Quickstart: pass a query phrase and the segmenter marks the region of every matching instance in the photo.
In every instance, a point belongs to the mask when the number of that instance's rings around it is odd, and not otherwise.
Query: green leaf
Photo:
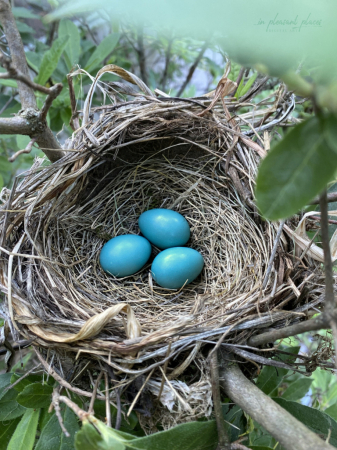
[[[31,27],[29,26],[25,23],[18,21],[16,21],[16,23],[18,30],[21,33],[19,34],[24,33],[32,34],[36,31]]]
[[[241,82],[243,82],[243,78],[241,81],[239,86],[240,88],[240,90],[238,89],[235,96],[237,98],[239,98],[246,94],[255,81],[257,77],[258,73],[256,71],[249,79],[245,85],[243,86]]]
[[[287,369],[272,367],[274,366],[264,366],[260,374],[257,379],[256,385],[267,395],[271,394],[281,383],[284,376],[288,373]],[[287,348],[287,351],[293,355],[297,355],[300,347],[295,347]],[[280,355],[279,360],[284,361],[290,358],[290,355]]]
[[[42,432],[44,428],[48,423],[51,418],[55,413],[54,411],[50,413],[48,412],[49,408],[42,408],[41,411],[39,421],[39,428],[41,432]]]
[[[31,67],[34,70],[38,73],[39,72],[39,68],[41,64],[43,58],[43,54],[44,53],[35,51],[35,52],[30,51],[25,53],[26,54],[26,58],[28,63]]]
[[[0,79],[0,84],[5,86],[10,87],[17,88],[17,82],[13,80]],[[0,73],[3,73],[7,71],[4,68],[0,67]]]
[[[99,433],[92,424],[87,421],[83,421],[82,429],[76,433],[75,440],[75,449],[78,450],[125,450],[124,444],[118,440],[114,439],[110,434],[106,433],[103,435]]]
[[[333,180],[337,166],[337,153],[327,143],[325,136],[334,120],[324,118],[320,120],[316,117],[312,117],[295,127],[273,148],[262,162],[258,172],[256,188],[255,192],[259,209],[265,217],[271,220],[275,220],[293,215],[309,202],[313,197],[321,192],[329,181]]]
[[[69,40],[64,50],[64,56],[68,70],[70,71],[73,66],[78,63],[81,51],[80,40],[80,35],[78,27],[70,20],[61,20],[59,25],[58,32],[58,36],[61,37],[69,36]]]
[[[32,13],[29,9],[21,7],[22,6],[15,6],[12,9],[13,16],[18,18],[19,17],[22,19],[41,19],[41,17],[36,14]]]
[[[316,409],[305,406],[299,403],[286,400],[282,398],[273,398],[273,400],[286,410],[305,425],[311,430],[316,433],[322,435],[326,438],[331,430],[331,434],[329,442],[336,447],[337,445],[337,425],[336,421],[327,414],[323,412]]]
[[[51,397],[53,390],[52,386],[46,384],[36,383],[32,383],[24,388],[22,392],[17,396],[17,401],[20,405],[31,408],[43,408],[49,406],[51,402]]]
[[[289,385],[282,395],[282,398],[294,401],[299,400],[305,396],[305,395],[308,391],[313,381],[313,379],[302,377],[300,378],[299,378]]]
[[[14,389],[11,389],[5,393],[1,398],[0,403],[0,421],[5,421],[13,419],[22,416],[25,412],[27,409],[17,403],[16,399],[18,394]]]
[[[191,422],[179,425],[169,430],[156,433],[142,438],[138,438],[126,443],[126,448],[150,450],[216,450],[218,438],[215,421],[206,421],[204,422]]]
[[[33,449],[34,443],[35,441],[39,415],[40,410],[27,409],[24,415],[18,425],[9,443],[7,450],[29,450]]]
[[[325,408],[324,413],[328,414],[331,417],[335,420],[337,420],[337,402],[335,403],[326,409]]]
[[[270,447],[262,446],[250,446],[249,448],[252,450],[274,450]]]
[[[75,433],[80,429],[76,415],[66,406],[61,413],[66,428],[70,435],[70,437],[66,437],[61,429],[57,416],[54,413],[49,420],[46,426],[44,427],[35,450],[74,450],[74,439]]]
[[[66,46],[70,36],[65,36],[56,39],[53,43],[52,47],[44,54],[41,64],[39,73],[37,79],[38,84],[44,85],[53,73],[57,66],[59,60]]]
[[[102,40],[102,41],[94,51],[87,63],[84,69],[90,72],[98,68],[100,64],[113,50],[117,44],[119,39],[120,35],[119,33],[112,33]]]
[[[4,184],[3,176],[0,174],[0,190],[3,188]]]
[[[12,12],[15,18],[37,19],[41,19],[41,17],[31,12],[31,11],[24,7],[13,7],[12,10]]]
[[[17,384],[12,388],[19,392],[23,391],[25,387],[33,383],[40,382],[42,381],[42,375],[35,374],[31,375],[23,379]],[[23,374],[19,374],[15,373],[11,375],[10,383],[12,384],[14,383],[21,378]]]
[[[17,426],[20,421],[20,419],[15,419],[11,421],[0,422],[0,450],[6,450],[11,437],[13,434]]]

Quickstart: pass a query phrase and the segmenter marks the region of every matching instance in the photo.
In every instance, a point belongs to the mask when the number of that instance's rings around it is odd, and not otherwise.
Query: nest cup
[[[113,83],[113,105],[90,109],[92,93],[104,70],[99,73],[90,90],[84,109],[84,123],[67,143],[68,151],[62,159],[48,167],[43,160],[36,160],[31,170],[19,178],[11,191],[3,191],[1,275],[1,290],[6,296],[4,314],[14,334],[33,340],[33,345],[41,349],[48,366],[54,353],[52,365],[58,374],[65,356],[75,362],[78,372],[85,366],[97,368],[99,363],[110,367],[125,389],[138,377],[150,376],[145,389],[160,397],[164,409],[176,414],[175,422],[209,414],[211,410],[211,391],[205,359],[210,346],[222,339],[232,345],[243,343],[258,329],[275,324],[279,326],[304,318],[311,305],[320,305],[321,289],[311,277],[309,291],[300,297],[295,290],[305,275],[298,275],[292,285],[287,282],[292,263],[288,253],[293,247],[292,240],[282,234],[271,273],[267,274],[278,225],[261,220],[253,204],[253,186],[258,164],[264,150],[245,134],[237,141],[235,136],[243,132],[249,113],[243,118],[235,114],[241,103],[228,101],[227,108],[235,118],[235,127],[229,120],[220,101],[205,112],[212,99],[174,99],[156,96],[135,76],[121,69],[108,69],[137,85],[143,92],[135,94],[126,84]],[[187,245],[201,253],[205,261],[203,272],[194,282],[175,292],[161,288],[151,278],[150,263],[159,251],[155,246],[148,264],[134,275],[119,279],[104,273],[99,264],[100,250],[106,241],[121,234],[140,234],[137,221],[141,213],[151,208],[170,208],[185,216],[191,228],[191,238]],[[306,256],[307,271],[316,271],[316,263]],[[121,93],[135,96],[132,101],[116,101]],[[83,376],[75,382],[86,388]]]

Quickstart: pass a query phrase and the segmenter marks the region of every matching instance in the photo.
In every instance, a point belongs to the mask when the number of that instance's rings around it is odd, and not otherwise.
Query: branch
[[[314,331],[322,329],[326,329],[330,328],[330,324],[328,319],[325,314],[321,314],[321,315],[313,319],[302,322],[279,329],[275,329],[258,335],[253,336],[247,341],[247,345],[254,347],[256,347],[275,342],[277,340],[300,334],[306,332],[310,331]],[[335,317],[337,314],[337,309],[334,312]]]
[[[328,203],[335,202],[337,201],[337,193],[328,193],[327,196],[327,201]],[[321,197],[317,196],[310,202],[309,201],[309,205],[313,205],[321,203],[320,202],[320,198]]]
[[[208,46],[208,41],[205,41],[196,59],[190,68],[186,78],[183,84],[180,88],[177,94],[177,97],[180,97],[184,91],[186,87],[190,81],[195,71],[205,52]]]
[[[237,364],[228,364],[220,370],[220,381],[228,397],[238,405],[257,422],[261,425],[287,450],[333,450],[334,447],[322,440],[293,416],[285,410],[265,394],[244,376]]]
[[[62,84],[57,84],[51,88],[46,88],[35,83],[30,79],[22,41],[16,26],[15,20],[12,14],[8,0],[0,0],[0,20],[3,26],[11,53],[12,61],[1,55],[0,61],[8,71],[0,75],[0,78],[5,79],[11,78],[18,80],[18,89],[23,110],[18,114],[25,121],[18,124],[18,117],[14,117],[9,119],[0,119],[0,134],[19,134],[28,135],[37,142],[40,148],[53,163],[64,156],[58,141],[48,126],[46,120],[47,113],[54,99],[58,96],[62,89]],[[34,90],[37,90],[48,95],[40,112],[38,112]]]
[[[144,46],[143,32],[143,28],[141,26],[138,30],[137,35],[137,42],[138,46],[137,50],[138,58],[140,69],[141,77],[143,81],[146,85],[148,85],[148,81],[146,67],[146,60]]]
[[[0,0],[0,21],[3,27],[4,32],[6,36],[12,59],[14,68],[18,69],[20,68],[21,72],[25,77],[29,78],[29,71],[26,59],[23,45],[20,34],[18,31],[14,17],[12,13],[9,0]],[[37,109],[36,97],[32,88],[20,80],[18,80],[18,87],[22,109],[31,108]]]
[[[218,354],[216,350],[210,356],[211,379],[212,389],[212,395],[213,399],[214,411],[217,427],[218,435],[218,443],[217,450],[230,450],[230,441],[227,433],[224,427],[224,422],[222,410],[220,393],[219,382]]]
[[[335,306],[334,282],[331,255],[329,233],[328,208],[326,189],[324,190],[320,197],[321,226],[322,247],[324,252],[325,283],[325,306],[324,311],[328,318],[331,328],[334,341],[335,353],[335,364],[337,368],[337,325],[336,320],[333,314]]]
[[[36,141],[36,138],[33,138],[28,144],[25,149],[20,150],[13,155],[9,158],[8,159],[9,162],[14,162],[16,158],[22,154],[29,154],[31,151],[33,146]]]

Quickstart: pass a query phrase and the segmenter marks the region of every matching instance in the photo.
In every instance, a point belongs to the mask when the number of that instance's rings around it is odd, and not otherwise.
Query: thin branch
[[[20,70],[24,77],[29,78],[29,71],[26,59],[23,45],[20,34],[17,28],[14,16],[13,16],[9,0],[0,0],[0,19],[9,47],[14,68]],[[20,80],[18,80],[18,87],[21,103],[23,109],[32,108],[37,109],[37,105],[35,95],[32,87],[24,83]]]
[[[47,114],[54,100],[61,92],[64,86],[60,83],[56,83],[53,87],[49,88],[49,92],[46,99],[44,104],[41,109],[40,114],[40,119],[44,121],[45,119],[46,121]]]
[[[212,395],[213,399],[214,411],[217,427],[218,435],[218,443],[217,450],[230,450],[230,440],[224,426],[223,414],[222,410],[220,393],[219,380],[218,356],[218,352],[214,351],[210,356],[211,381],[212,387]]]
[[[59,404],[59,397],[60,399],[59,390],[59,386],[58,386],[54,388],[52,398],[52,404],[54,407],[56,416],[57,416],[61,429],[65,435],[66,437],[70,437],[70,435],[64,425],[63,420],[61,413],[61,410]]]
[[[89,407],[88,412],[88,413],[93,414],[94,412],[94,402],[96,398],[99,383],[103,375],[103,371],[101,371],[97,378],[95,383],[93,392]],[[104,398],[105,400],[105,395]]]
[[[171,36],[168,40],[168,46],[165,55],[165,65],[162,77],[159,83],[159,86],[160,84],[162,90],[165,92],[166,85],[168,74],[169,65],[170,61],[171,52],[173,41],[174,40]]]
[[[141,27],[140,26],[137,32],[137,49],[138,59],[142,81],[147,85],[148,85],[148,80],[146,66],[146,59],[144,45],[144,39],[143,28]]]
[[[25,373],[16,381],[10,385],[4,388],[5,393],[6,391],[11,389],[21,382],[21,381],[27,377],[39,367],[40,367],[41,364],[39,363],[33,367]]]
[[[275,240],[273,246],[270,258],[268,264],[265,277],[264,278],[262,288],[264,290],[267,285],[272,268],[276,253],[279,242],[282,232],[283,227],[285,223],[285,220],[282,220],[280,223]]]
[[[43,358],[39,352],[35,347],[33,348],[39,360],[46,370],[46,372],[50,375],[62,386],[66,388],[79,395],[91,398],[93,397],[93,393],[85,391],[81,389],[74,387],[60,376],[49,365]],[[101,400],[105,400],[105,396],[97,395],[97,399]]]
[[[328,203],[335,202],[337,201],[337,193],[328,193],[327,196],[327,201]],[[310,202],[309,201],[309,205],[315,205],[320,203],[320,198],[321,197],[317,196]]]
[[[334,309],[336,304],[334,290],[334,285],[333,270],[331,256],[329,233],[328,211],[327,194],[326,190],[324,190],[320,197],[321,225],[322,246],[324,253],[325,282],[325,306],[324,311],[329,319],[330,324],[334,341],[335,355],[335,363],[337,368],[337,327],[336,320],[333,314]]]
[[[25,149],[20,150],[13,155],[9,158],[8,159],[9,162],[14,162],[16,158],[22,154],[29,154],[31,151],[33,146],[36,141],[36,138],[33,138],[28,144]]]
[[[302,322],[282,328],[278,329],[271,330],[267,332],[257,335],[250,337],[247,342],[247,345],[254,347],[256,347],[275,342],[277,340],[286,338],[304,333],[304,332],[313,331],[330,328],[330,324],[328,319],[323,313],[317,317],[310,320],[306,320]],[[337,310],[335,310],[334,315],[337,315]]]
[[[234,364],[227,363],[220,371],[220,382],[224,389],[228,397],[238,405],[257,422],[261,425],[287,450],[333,450],[333,447],[321,439],[293,416],[285,410],[264,393],[244,376],[238,366]]]
[[[231,95],[233,96],[231,97],[235,97],[235,95],[239,86],[240,83],[243,77],[245,70],[245,68],[243,67],[241,67],[236,81],[237,86]]]
[[[76,102],[76,98],[73,83],[73,79],[71,73],[67,75],[67,79],[69,88],[69,94],[71,106],[72,115],[69,123],[71,127],[75,132],[80,126],[78,115]]]
[[[106,414],[107,426],[110,427],[111,427],[111,412],[109,394],[109,377],[107,372],[104,372],[105,384],[105,394],[106,400],[105,398],[106,404]]]
[[[205,42],[202,47],[194,62],[190,68],[188,73],[184,82],[180,88],[177,94],[177,97],[180,97],[184,91],[186,87],[190,81],[195,71],[203,56],[205,52],[208,47],[208,41],[205,41]]]

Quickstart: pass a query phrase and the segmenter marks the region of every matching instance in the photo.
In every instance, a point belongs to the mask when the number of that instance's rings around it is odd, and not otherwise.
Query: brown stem
[[[186,87],[190,81],[194,73],[204,54],[208,46],[208,41],[205,41],[205,42],[202,47],[194,62],[190,68],[186,78],[184,82],[180,88],[177,94],[177,97],[180,97],[184,91]]]
[[[212,392],[214,408],[214,412],[217,426],[218,436],[218,443],[217,450],[230,450],[230,441],[228,436],[224,427],[224,423],[221,402],[219,383],[218,353],[217,350],[210,355],[211,375]]]
[[[29,78],[29,71],[25,55],[25,53],[21,37],[16,25],[15,19],[12,13],[9,0],[0,0],[0,19],[9,47],[13,64],[16,69],[20,69],[21,73],[26,77]],[[37,109],[37,105],[34,90],[29,86],[21,81],[18,81],[18,87],[22,109],[31,108]]]
[[[322,440],[313,432],[304,425],[265,394],[244,376],[237,365],[228,363],[220,371],[220,382],[229,398],[238,405],[257,422],[261,425],[287,450],[333,450],[334,447]]]

